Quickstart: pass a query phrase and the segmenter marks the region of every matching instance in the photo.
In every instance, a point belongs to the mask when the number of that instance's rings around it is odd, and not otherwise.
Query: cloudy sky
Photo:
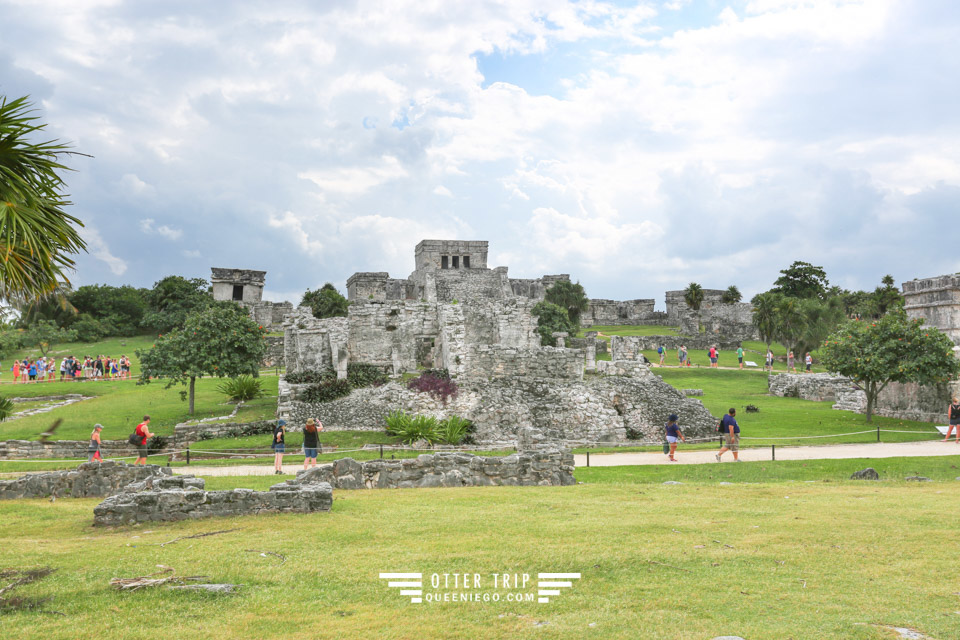
[[[657,297],[694,280],[714,289],[736,284],[748,295],[769,287],[778,271],[797,259],[824,265],[833,284],[872,289],[886,272],[901,281],[960,271],[960,4],[952,0],[667,0],[656,1],[470,0],[232,2],[84,0],[0,0],[0,96],[32,95],[52,133],[94,157],[73,159],[70,192],[89,244],[73,282],[148,285],[170,273],[208,278],[210,266],[267,269],[267,298],[297,301],[304,290],[330,280],[341,288],[354,271],[386,271],[403,278],[413,269],[413,246],[422,238],[489,239],[491,266],[508,265],[514,278],[569,272],[596,298]]]

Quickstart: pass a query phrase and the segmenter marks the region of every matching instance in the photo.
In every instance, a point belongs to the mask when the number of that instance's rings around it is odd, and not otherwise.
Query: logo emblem
[[[378,578],[388,580],[388,587],[393,588],[400,588],[400,595],[411,597],[411,603],[422,603],[422,573],[380,573]]]
[[[538,573],[538,603],[549,603],[549,596],[559,596],[561,592],[560,588],[571,588],[573,584],[571,580],[576,579],[580,579],[581,573]]]

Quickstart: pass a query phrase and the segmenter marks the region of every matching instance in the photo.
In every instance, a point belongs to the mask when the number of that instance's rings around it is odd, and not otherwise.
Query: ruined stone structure
[[[618,325],[670,325],[670,319],[666,313],[654,311],[655,299],[642,299],[619,301],[604,299],[590,299],[588,310],[581,316],[581,323],[583,327]]]
[[[31,473],[12,480],[0,481],[0,499],[40,498],[54,496],[58,498],[71,498],[106,497],[115,494],[131,483],[140,482],[153,478],[170,478],[171,469],[152,465],[131,465],[120,462],[105,461],[80,464],[76,469],[40,473]]]
[[[905,301],[905,311],[910,318],[923,318],[927,325],[935,327],[943,332],[960,347],[960,273],[924,279],[917,279],[903,283],[902,288]]]
[[[262,300],[266,271],[218,268],[211,268],[211,279],[213,298],[219,301],[234,301],[249,310],[252,318],[261,325],[275,331],[282,325],[285,315],[293,311],[293,305],[288,302],[276,303]]]
[[[874,411],[876,415],[943,424],[946,419],[947,409],[952,397],[960,392],[960,380],[950,383],[923,386],[912,383],[890,383],[879,395]],[[793,374],[785,373],[768,376],[768,387],[771,394],[784,397],[795,397],[807,400],[834,402],[833,409],[866,413],[866,395],[849,378],[827,374]]]
[[[505,456],[481,457],[463,453],[447,453],[423,454],[414,459],[357,461],[347,458],[298,472],[296,478],[274,486],[275,489],[304,486],[321,482],[328,483],[337,489],[363,489],[492,486],[566,486],[575,484],[573,455],[566,449],[542,449],[521,452]]]
[[[267,492],[242,489],[215,491],[205,491],[193,486],[183,489],[148,490],[115,495],[108,498],[94,508],[94,526],[126,525],[149,521],[170,521],[211,517],[254,515],[266,512],[299,513],[328,512],[332,507],[332,487],[325,483],[297,486],[274,486]]]

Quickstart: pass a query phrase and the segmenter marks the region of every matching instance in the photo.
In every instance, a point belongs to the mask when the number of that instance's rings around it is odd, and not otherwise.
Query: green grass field
[[[874,640],[893,637],[882,625],[909,627],[939,639],[960,637],[959,558],[943,546],[956,535],[955,483],[866,482],[661,485],[656,477],[638,481],[618,469],[578,470],[579,485],[570,487],[507,487],[336,492],[332,513],[265,515],[103,529],[90,528],[95,500],[30,500],[0,503],[0,568],[52,567],[54,575],[16,591],[16,596],[46,599],[39,610],[9,610],[1,613],[2,637],[25,639],[73,638],[81,634],[129,638],[493,638],[628,638],[681,639],[736,635],[746,638],[799,638]],[[411,602],[378,578],[380,572],[424,572],[428,594],[446,592],[429,586],[431,574],[476,573],[482,576],[481,592],[529,594],[536,589],[493,590],[492,573],[579,572],[582,577],[549,602]],[[157,571],[157,565],[173,567],[179,575],[206,575],[211,582],[242,583],[241,592],[226,597],[153,588],[124,594],[109,588],[110,578],[142,576]],[[209,488],[266,488],[275,478],[209,478]],[[232,532],[169,543],[177,537],[237,528]]]
[[[47,355],[57,358],[57,374],[55,378],[59,379],[59,365],[62,358],[71,355],[81,358],[88,356],[94,357],[101,355],[115,358],[125,355],[131,359],[131,375],[139,375],[139,360],[134,352],[138,349],[143,350],[151,348],[154,341],[154,336],[145,335],[122,338],[109,338],[93,343],[65,343],[56,345],[51,348]],[[11,369],[13,361],[17,359],[22,360],[26,358],[34,361],[43,355],[38,348],[27,348],[15,352],[2,359],[0,382],[5,383],[12,383],[12,376]]]

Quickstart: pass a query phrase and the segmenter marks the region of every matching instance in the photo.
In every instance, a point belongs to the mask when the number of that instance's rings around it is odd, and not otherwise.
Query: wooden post
[[[772,460],[774,461],[776,460],[775,453],[775,444],[772,444],[771,446]]]
[[[590,453],[588,450],[586,453],[586,465],[589,469],[590,465]]]

